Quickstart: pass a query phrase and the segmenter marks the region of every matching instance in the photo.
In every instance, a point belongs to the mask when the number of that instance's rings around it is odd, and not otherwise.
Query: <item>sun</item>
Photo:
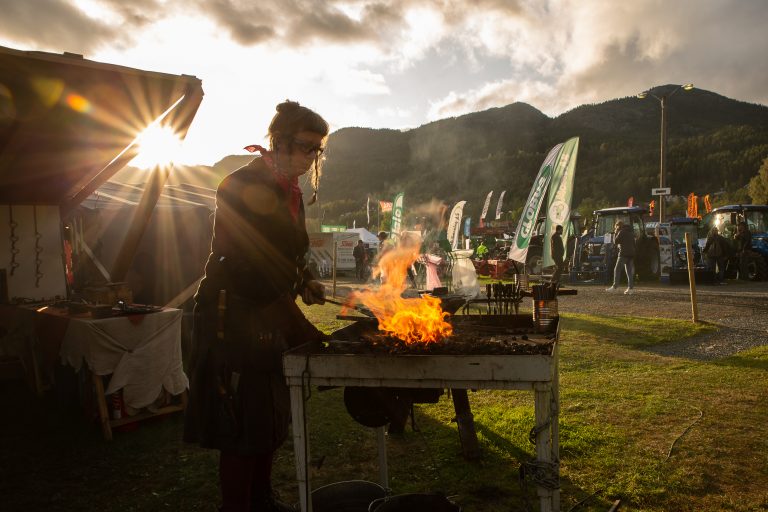
[[[142,169],[151,169],[157,166],[164,166],[172,163],[177,159],[181,152],[182,146],[182,140],[170,127],[154,124],[142,131],[136,139],[136,143],[138,147],[138,155],[132,159],[129,165]]]

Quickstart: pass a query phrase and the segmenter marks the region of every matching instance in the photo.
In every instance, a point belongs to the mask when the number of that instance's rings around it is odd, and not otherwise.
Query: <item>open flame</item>
[[[382,256],[378,266],[374,271],[374,275],[381,275],[383,281],[379,289],[356,292],[350,296],[350,300],[365,305],[379,320],[379,329],[408,343],[435,343],[452,334],[452,327],[445,319],[450,315],[442,310],[439,298],[426,295],[418,298],[403,298],[402,293],[406,288],[407,270],[419,256],[417,244],[402,244],[396,248],[391,249]]]

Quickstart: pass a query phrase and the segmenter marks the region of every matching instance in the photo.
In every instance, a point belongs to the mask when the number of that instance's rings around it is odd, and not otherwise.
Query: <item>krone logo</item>
[[[555,200],[550,206],[548,211],[548,215],[552,222],[556,224],[562,225],[568,218],[570,212],[570,208],[564,201],[560,200]]]

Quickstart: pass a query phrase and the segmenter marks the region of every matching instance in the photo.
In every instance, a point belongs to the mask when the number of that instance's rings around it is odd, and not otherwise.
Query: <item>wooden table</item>
[[[93,318],[86,314],[70,314],[66,308],[42,307],[36,309],[34,341],[44,367],[50,369],[55,362],[54,356],[77,371],[87,371],[93,384],[100,423],[105,439],[112,440],[112,428],[156,416],[182,410],[186,405],[188,380],[183,371],[181,353],[181,330],[182,310],[166,308],[154,313]],[[164,406],[152,411],[145,410],[133,416],[110,418],[107,397],[122,390],[124,403],[139,411],[151,405],[163,390],[173,396],[179,396],[180,404]],[[104,376],[108,377],[105,387]]]

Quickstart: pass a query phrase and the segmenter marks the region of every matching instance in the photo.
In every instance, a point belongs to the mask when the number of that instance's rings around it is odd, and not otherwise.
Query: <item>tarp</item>
[[[345,231],[348,232],[353,232],[357,233],[360,239],[371,248],[378,248],[379,240],[377,236],[373,233],[364,228],[352,228]]]

